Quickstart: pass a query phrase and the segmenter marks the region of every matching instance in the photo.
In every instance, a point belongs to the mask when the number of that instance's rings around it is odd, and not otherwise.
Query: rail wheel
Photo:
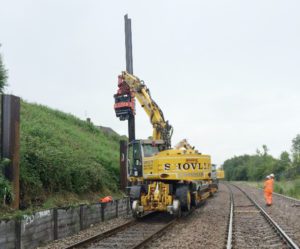
[[[181,208],[183,211],[190,211],[191,207],[191,193],[188,186],[186,185],[179,185],[176,190],[176,200],[177,198],[180,202]]]
[[[180,201],[178,200],[173,200],[173,206],[172,204],[173,208],[173,214],[174,216],[179,218],[180,216],[181,218],[181,210]]]
[[[199,194],[198,191],[195,191],[193,195],[192,201],[192,205],[196,207],[196,208],[200,207],[201,201],[198,197]]]
[[[138,200],[134,200],[132,204],[132,213],[134,218],[140,218],[141,216],[141,212],[140,214],[138,210],[139,202]]]

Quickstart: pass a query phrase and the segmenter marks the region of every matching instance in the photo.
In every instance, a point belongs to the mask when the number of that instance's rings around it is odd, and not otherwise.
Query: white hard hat
[[[270,173],[270,177],[274,177],[274,176],[273,172],[271,175]]]
[[[268,175],[267,174],[266,179],[270,179],[270,175]]]

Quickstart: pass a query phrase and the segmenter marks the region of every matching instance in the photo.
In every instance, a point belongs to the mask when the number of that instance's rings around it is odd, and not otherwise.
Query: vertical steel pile
[[[124,17],[125,25],[125,44],[126,66],[126,71],[132,74],[133,74],[133,66],[132,45],[132,41],[131,20],[126,13]],[[127,152],[128,145],[127,141],[120,141],[120,186],[121,190],[125,191],[128,184],[127,177]],[[130,115],[129,119],[128,120],[128,126],[129,142],[135,140],[135,119],[134,115]]]
[[[1,104],[1,159],[6,158],[10,160],[10,164],[5,167],[4,173],[6,178],[12,182],[14,196],[12,206],[15,210],[19,208],[19,163],[20,133],[20,98],[12,95],[2,95]]]
[[[131,74],[133,74],[133,65],[132,46],[132,38],[131,23],[131,19],[127,17],[129,16],[127,15],[124,16],[125,24],[125,41],[126,61],[126,71],[130,73]],[[131,115],[128,121],[128,126],[129,142],[135,140],[135,119],[134,115]]]

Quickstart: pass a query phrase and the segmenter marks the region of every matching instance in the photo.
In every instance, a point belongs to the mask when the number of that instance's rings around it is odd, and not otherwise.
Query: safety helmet
[[[274,178],[274,174],[272,174],[274,173],[270,174],[270,177]]]

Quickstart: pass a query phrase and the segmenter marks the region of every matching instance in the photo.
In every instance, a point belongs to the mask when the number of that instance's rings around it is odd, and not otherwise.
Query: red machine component
[[[120,120],[128,120],[130,116],[136,115],[135,114],[135,103],[134,92],[131,91],[129,87],[124,81],[124,80],[120,74],[118,77],[118,89],[117,94],[114,95],[115,101],[114,107],[116,114],[117,118],[118,116]]]

